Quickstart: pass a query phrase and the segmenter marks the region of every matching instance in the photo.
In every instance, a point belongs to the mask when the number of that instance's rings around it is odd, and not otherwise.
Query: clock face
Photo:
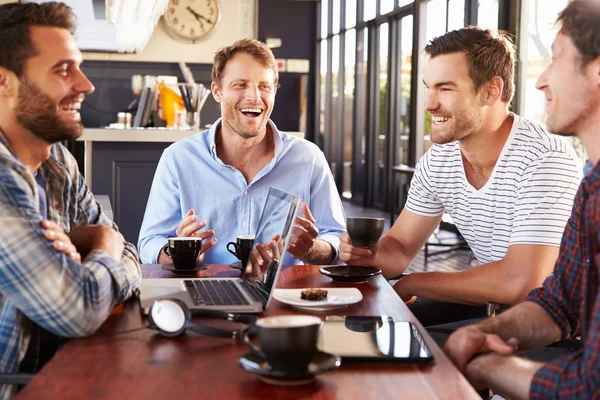
[[[221,9],[218,0],[170,0],[163,18],[168,32],[172,34],[175,38],[194,43],[196,41],[203,38],[214,30],[220,20],[221,14]]]

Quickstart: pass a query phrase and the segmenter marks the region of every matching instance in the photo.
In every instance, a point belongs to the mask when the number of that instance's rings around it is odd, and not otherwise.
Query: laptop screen
[[[254,242],[254,249],[257,243],[265,244],[272,240],[275,235],[280,235],[282,242],[282,249],[286,249],[293,225],[296,214],[300,203],[299,198],[291,194],[271,186],[259,222],[256,236]],[[278,259],[270,264],[262,280],[264,287],[269,293],[269,302],[271,291],[279,273],[279,267],[283,261],[285,252],[284,250]]]

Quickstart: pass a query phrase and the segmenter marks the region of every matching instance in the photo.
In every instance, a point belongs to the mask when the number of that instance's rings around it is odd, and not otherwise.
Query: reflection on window
[[[448,27],[447,31],[457,30],[464,27],[465,0],[450,0],[448,4]]]
[[[352,134],[354,111],[355,75],[356,53],[356,30],[348,30],[345,35],[345,74],[344,79],[343,110],[344,114],[343,118],[344,156],[342,194],[344,198],[352,198],[352,180],[351,182],[353,142]]]
[[[325,127],[326,98],[327,71],[327,41],[323,39],[320,43],[320,89],[319,120],[319,127],[320,135],[324,136],[326,130]]]
[[[372,19],[375,18],[376,14],[376,1],[364,1],[364,8],[363,12],[364,20],[367,21]]]
[[[347,28],[351,28],[355,26],[356,25],[356,21],[357,15],[356,17],[357,5],[357,0],[346,0],[346,4],[345,6],[346,8],[345,13],[346,11],[346,16],[345,27]]]
[[[393,10],[394,6],[394,0],[381,0],[380,7],[380,14],[382,15],[387,13]]]
[[[340,30],[340,19],[341,21],[340,12],[340,1],[342,0],[332,0],[332,8],[333,6],[332,15],[332,32],[333,34],[337,34]]]
[[[478,7],[478,16],[477,25],[480,27],[485,29],[496,30],[498,29],[498,0],[479,0]],[[548,1],[553,1],[551,0],[545,0]]]
[[[328,0],[322,0],[321,3],[321,38],[325,38],[328,34],[328,6],[329,8]]]

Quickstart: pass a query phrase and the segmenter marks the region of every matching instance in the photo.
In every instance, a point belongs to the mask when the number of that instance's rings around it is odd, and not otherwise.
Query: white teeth
[[[246,108],[239,110],[242,112],[247,112],[258,113],[258,114],[262,113],[262,110],[258,108]]]
[[[440,117],[432,116],[432,121],[437,124],[441,124],[446,122],[450,120],[450,118],[446,117]]]
[[[65,111],[71,111],[69,112],[78,111],[81,107],[81,103],[79,102],[75,103],[71,103],[62,105],[61,108]]]

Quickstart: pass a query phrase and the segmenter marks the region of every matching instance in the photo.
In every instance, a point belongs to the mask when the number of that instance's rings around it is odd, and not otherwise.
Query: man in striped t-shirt
[[[482,265],[465,271],[450,273],[441,272],[413,273],[400,279],[393,288],[405,299],[418,298],[409,307],[423,325],[429,326],[486,316],[486,303],[491,302],[512,305],[523,301],[531,289],[539,286],[550,273],[558,254],[558,247],[581,177],[582,168],[573,149],[562,138],[550,136],[543,127],[509,112],[509,107],[514,91],[514,50],[507,38],[491,31],[470,27],[448,33],[433,40],[425,49],[429,59],[423,76],[426,89],[425,107],[432,117],[431,140],[435,143],[418,163],[405,208],[391,230],[385,234],[374,249],[353,247],[347,233],[341,236],[340,258],[349,264],[379,266],[386,276],[392,277],[404,272],[438,225],[444,212],[448,213]]]

